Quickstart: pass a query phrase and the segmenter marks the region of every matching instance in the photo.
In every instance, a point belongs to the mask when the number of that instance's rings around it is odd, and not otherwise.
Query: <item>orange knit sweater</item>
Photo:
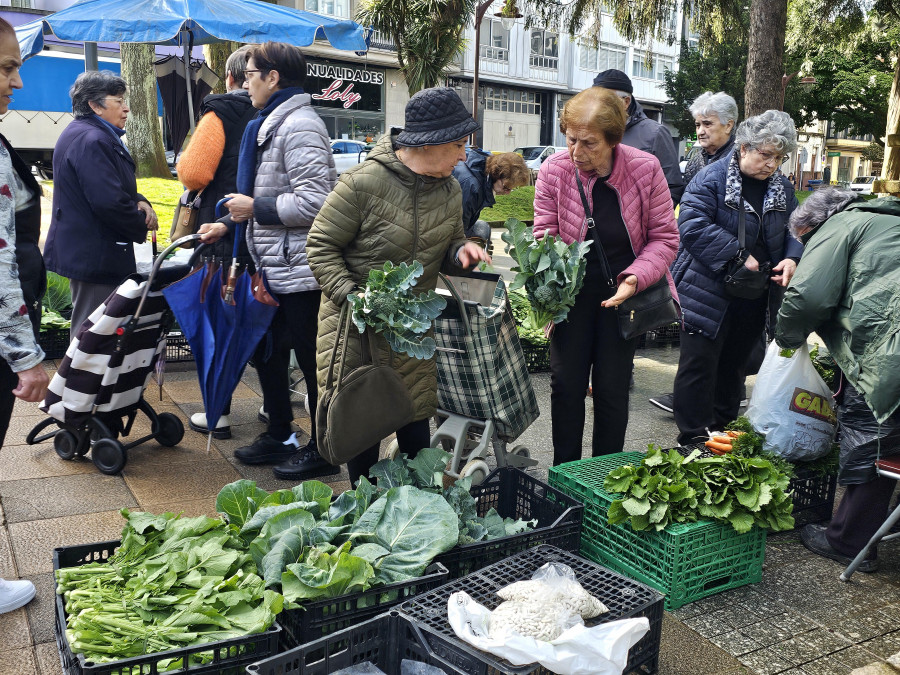
[[[212,112],[208,112],[201,119],[196,128],[189,144],[182,154],[177,164],[177,171],[180,182],[189,190],[200,190],[204,188],[212,181],[223,155],[225,147],[225,136],[224,127],[220,119]]]

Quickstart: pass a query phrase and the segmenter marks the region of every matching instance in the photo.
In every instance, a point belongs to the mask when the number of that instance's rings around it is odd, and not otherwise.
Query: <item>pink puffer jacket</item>
[[[668,269],[678,253],[679,235],[669,188],[658,160],[648,153],[621,144],[616,146],[613,167],[608,183],[618,194],[621,211],[637,259],[618,276],[619,283],[629,275],[636,275],[638,292],[655,283],[666,273],[673,297],[677,300],[676,290]],[[558,235],[566,242],[584,241],[587,231],[585,214],[575,177],[575,166],[566,150],[553,155],[542,163],[536,183],[534,233],[537,238],[545,234]],[[598,177],[594,172],[588,172],[581,175],[590,209],[592,209],[592,189]],[[597,255],[591,250],[588,255]]]

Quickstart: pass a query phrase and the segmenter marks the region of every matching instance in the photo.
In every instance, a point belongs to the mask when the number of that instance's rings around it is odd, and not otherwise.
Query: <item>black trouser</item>
[[[865,483],[846,486],[844,495],[826,531],[826,537],[831,547],[843,555],[854,557],[861,551],[887,518],[891,495],[897,485],[896,480],[879,476],[873,480]],[[876,557],[877,551],[873,549],[869,553],[869,557]]]
[[[399,453],[407,455],[409,459],[413,459],[421,449],[431,446],[430,429],[428,419],[413,421],[397,430],[396,435],[399,447]],[[380,443],[369,448],[359,455],[347,462],[347,466],[351,485],[355,485],[361,476],[367,476],[372,466],[379,461]]]
[[[637,339],[625,340],[620,337],[615,309],[601,307],[600,303],[614,294],[606,284],[597,280],[592,283],[585,282],[565,322],[555,326],[550,345],[551,377],[551,412],[554,465],[581,459],[585,419],[585,396],[591,379],[593,390],[594,424],[592,443],[592,456],[622,452],[628,420],[629,385]]]
[[[276,296],[280,306],[274,316],[269,332],[261,341],[254,356],[266,411],[269,415],[268,433],[277,440],[286,440],[292,433],[293,414],[290,397],[289,382],[290,350],[294,350],[305,380],[309,403],[313,443],[315,440],[315,422],[317,395],[316,364],[316,343],[318,312],[322,291],[314,290]]]
[[[732,300],[727,308],[716,338],[711,339],[698,333],[681,332],[680,357],[674,385],[674,416],[679,429],[678,444],[694,443],[698,436],[706,438],[706,429],[719,429],[738,416],[744,378],[750,360],[764,330],[768,296],[755,300]]]
[[[15,401],[15,397],[12,392],[18,385],[18,375],[12,371],[8,364],[5,360],[0,359],[0,448],[3,447],[6,435],[8,430]]]

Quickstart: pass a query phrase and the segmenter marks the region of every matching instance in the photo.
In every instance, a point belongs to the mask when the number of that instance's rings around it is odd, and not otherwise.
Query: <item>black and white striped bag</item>
[[[148,295],[140,318],[132,334],[123,340],[116,332],[128,322],[136,310],[146,282],[130,277],[94,311],[78,331],[50,384],[41,409],[59,421],[75,426],[82,424],[89,416],[98,413],[126,412],[137,404],[154,371],[157,360],[166,347],[162,323],[168,306],[161,291],[151,291]],[[123,344],[121,351],[116,350],[121,339]]]

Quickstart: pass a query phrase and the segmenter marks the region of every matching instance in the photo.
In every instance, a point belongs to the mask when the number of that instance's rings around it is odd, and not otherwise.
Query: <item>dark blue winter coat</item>
[[[135,271],[134,244],[146,241],[147,233],[144,213],[137,208],[137,202],[147,200],[137,192],[134,161],[128,151],[98,117],[91,116],[73,120],[61,134],[55,147],[53,159],[54,181],[51,223],[44,251],[47,268],[67,278],[96,284],[118,284]]]
[[[486,174],[486,158],[491,155],[472,147],[465,162],[459,162],[453,170],[453,175],[460,184],[462,191],[463,213],[463,226],[467,234],[478,219],[482,209],[491,207],[495,204],[495,200],[491,178]]]
[[[717,335],[731,298],[725,294],[724,278],[727,265],[738,253],[740,247],[738,242],[739,206],[745,208],[746,248],[759,237],[760,217],[741,195],[742,184],[736,153],[702,169],[688,185],[681,200],[678,223],[680,235],[679,252],[672,269],[681,305],[685,330],[700,333],[712,339]],[[769,180],[764,202],[762,221],[764,241],[773,267],[786,258],[800,259],[803,246],[788,234],[788,218],[798,203],[791,183],[778,171]],[[770,294],[775,295],[781,287],[770,286]]]

